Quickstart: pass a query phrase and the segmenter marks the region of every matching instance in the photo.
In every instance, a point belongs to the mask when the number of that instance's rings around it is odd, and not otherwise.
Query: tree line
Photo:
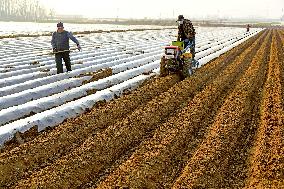
[[[5,21],[40,21],[45,20],[52,16],[52,11],[47,10],[41,5],[40,4],[38,0],[0,0],[0,20]]]

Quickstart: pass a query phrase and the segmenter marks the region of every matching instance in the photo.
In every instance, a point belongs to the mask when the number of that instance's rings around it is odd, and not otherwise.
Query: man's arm
[[[55,34],[55,31],[52,36],[51,44],[53,49],[56,49]]]
[[[182,36],[182,29],[180,25],[178,28],[178,34],[177,41],[180,41],[180,39]]]
[[[67,37],[68,35],[69,40],[70,38],[75,44],[76,42],[77,47],[79,45],[79,41],[75,38],[71,32],[68,32]]]

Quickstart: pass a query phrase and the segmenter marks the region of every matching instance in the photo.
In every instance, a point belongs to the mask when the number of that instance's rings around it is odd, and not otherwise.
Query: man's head
[[[64,29],[62,21],[61,23],[60,21],[57,25],[57,31],[59,32],[63,32]]]
[[[179,25],[183,24],[184,18],[184,16],[183,15],[179,15],[178,18],[177,22],[178,22]]]

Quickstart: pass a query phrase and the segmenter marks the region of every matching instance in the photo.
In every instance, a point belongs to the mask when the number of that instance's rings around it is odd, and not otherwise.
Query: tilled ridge
[[[70,154],[58,161],[54,164],[32,175],[30,179],[20,181],[18,184],[18,188],[28,188],[37,186],[42,187],[60,187],[64,188],[73,187],[78,187],[97,175],[121,156],[128,150],[138,145],[149,131],[153,130],[167,118],[169,114],[173,112],[180,105],[195,94],[198,90],[203,88],[209,78],[213,77],[218,68],[222,68],[225,64],[216,61],[216,63],[212,65],[212,72],[207,72],[207,74],[201,74],[203,69],[194,76],[187,80],[179,83],[167,92],[162,94],[148,103],[143,107],[136,110],[126,118],[109,127],[105,130],[100,132],[93,136],[88,138],[83,145],[75,150]]]
[[[249,176],[246,188],[284,188],[284,151],[283,128],[284,119],[283,115],[283,105],[281,93],[282,92],[281,83],[281,74],[278,55],[278,51],[277,46],[276,37],[274,34],[271,46],[271,50],[268,74],[264,89],[264,93],[263,100],[261,108],[261,122],[257,132],[257,135],[253,150],[252,151],[251,164]]]
[[[244,187],[245,183],[249,169],[248,160],[250,156],[250,149],[252,148],[255,135],[257,129],[260,121],[260,109],[261,101],[263,93],[263,89],[265,82],[267,74],[267,66],[262,67],[262,72],[263,76],[258,78],[256,85],[257,86],[251,93],[255,95],[250,95],[248,101],[248,105],[250,106],[249,111],[245,114],[244,118],[243,123],[245,127],[240,133],[237,137],[235,145],[231,147],[231,151],[229,156],[225,164],[222,164],[222,171],[223,169],[222,175],[223,175],[222,179],[222,183],[220,183],[219,187],[224,188],[240,188]],[[266,57],[265,62],[269,62],[269,57],[271,41],[271,36],[265,48],[266,50]]]
[[[281,49],[279,50],[278,51],[278,57],[280,62],[281,78],[281,82],[282,96],[282,101],[284,101],[284,80],[282,78],[284,78],[284,30],[276,30],[278,31],[277,34],[278,34],[277,37],[278,49]]]
[[[256,42],[247,49],[229,66],[221,72],[220,76],[215,79],[213,83],[207,86],[202,92],[198,93],[180,113],[170,119],[158,129],[155,131],[155,135],[150,140],[145,142],[134,154],[99,185],[98,188],[113,188],[117,187],[138,188],[169,188],[175,177],[178,171],[178,167],[184,162],[186,162],[186,157],[200,141],[201,137],[197,135],[203,135],[208,124],[210,124],[210,118],[213,117],[218,108],[222,104],[222,100],[230,90],[230,86],[234,84],[242,74],[248,67],[253,56],[255,54],[266,34],[263,34]]]
[[[267,50],[265,47],[269,44],[271,35],[271,31],[258,51],[250,66],[233,91],[227,98],[220,110],[213,124],[208,131],[207,135],[192,157],[188,162],[181,175],[174,184],[173,188],[221,188],[226,177],[224,168],[226,168],[228,164],[228,159],[232,154],[232,147],[234,147],[237,142],[238,137],[246,127],[245,121],[247,116],[251,110],[250,102],[251,96],[255,95],[254,91],[261,86],[260,78],[265,77],[264,73],[266,68]]]
[[[38,170],[52,163],[59,158],[67,154],[74,149],[79,146],[85,141],[87,137],[103,129],[109,125],[114,123],[118,120],[123,118],[134,109],[145,103],[161,93],[165,91],[180,80],[177,76],[173,75],[168,77],[155,79],[132,93],[109,103],[107,105],[82,115],[77,118],[69,120],[49,132],[44,133],[34,140],[23,145],[9,152],[2,153],[0,157],[0,186],[7,187],[23,177],[29,176],[32,171]]]

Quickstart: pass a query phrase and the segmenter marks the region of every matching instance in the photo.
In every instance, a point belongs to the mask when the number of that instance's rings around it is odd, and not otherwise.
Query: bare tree
[[[5,20],[14,21],[39,21],[47,19],[51,16],[55,14],[54,13],[50,14],[42,5],[41,6],[38,0],[28,0],[30,1],[24,0],[0,0],[0,20],[2,20],[7,21]]]

